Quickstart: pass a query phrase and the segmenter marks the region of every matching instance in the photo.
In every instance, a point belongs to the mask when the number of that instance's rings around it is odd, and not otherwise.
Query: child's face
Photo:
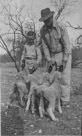
[[[34,36],[28,36],[28,44],[30,45],[34,44]]]

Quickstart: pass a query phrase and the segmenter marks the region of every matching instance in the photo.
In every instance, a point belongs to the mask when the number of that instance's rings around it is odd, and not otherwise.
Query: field
[[[26,114],[24,114],[22,110],[21,110],[16,107],[12,107],[14,108],[7,109],[7,106],[6,106],[9,100],[9,95],[12,89],[13,85],[16,80],[15,78],[16,72],[15,68],[14,68],[13,64],[9,63],[7,63],[1,65],[1,136],[10,136],[14,135],[15,136],[19,135],[20,136],[25,135],[23,136],[32,135],[81,135],[81,127],[82,109],[82,69],[72,69],[71,80],[71,97],[70,106],[67,108],[62,108],[63,112],[61,115],[56,111],[55,114],[59,119],[59,122],[52,122],[49,117],[45,116],[43,117],[45,118],[40,119],[38,114],[33,115],[29,112]],[[21,111],[21,114],[19,114],[20,112],[18,111]]]

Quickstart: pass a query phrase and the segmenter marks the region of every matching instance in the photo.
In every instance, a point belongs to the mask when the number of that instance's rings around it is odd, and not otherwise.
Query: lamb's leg
[[[36,113],[35,112],[35,94],[34,93],[33,92],[32,97],[31,101],[32,99],[31,108],[32,114]]]
[[[62,112],[60,100],[60,97],[58,97],[58,110],[61,115]]]
[[[51,108],[48,108],[47,111],[50,117],[53,121],[59,121],[59,119],[55,117],[55,115],[53,113]]]
[[[59,119],[55,117],[54,113],[53,112],[55,108],[55,101],[52,99],[53,100],[49,102],[49,105],[47,111],[50,117],[53,121],[59,121]]]
[[[30,99],[28,99],[26,109],[26,111],[28,111],[30,104]]]
[[[31,94],[29,94],[28,97],[27,105],[25,110],[28,111],[29,109],[29,108],[31,101]]]
[[[27,105],[25,110],[28,111],[29,107],[30,107],[31,99],[33,92],[33,88],[31,89],[30,90],[28,97]]]
[[[16,99],[16,94],[13,92],[12,92],[9,97],[10,101],[10,105],[14,100],[15,97]]]
[[[41,91],[40,100],[39,108],[39,112],[41,119],[43,117],[44,109],[44,102],[42,94],[42,93]]]

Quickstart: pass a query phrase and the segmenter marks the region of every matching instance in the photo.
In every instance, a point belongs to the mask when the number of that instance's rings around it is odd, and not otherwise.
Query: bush
[[[82,48],[78,47],[77,47],[73,49],[72,50],[72,68],[79,67],[82,62]]]

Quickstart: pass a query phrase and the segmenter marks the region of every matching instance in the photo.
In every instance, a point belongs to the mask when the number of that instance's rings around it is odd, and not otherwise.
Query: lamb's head
[[[15,83],[13,87],[13,91],[9,98],[10,100],[10,104],[14,105],[12,104],[17,103],[15,104],[23,108],[26,106],[26,101],[28,100],[28,96],[29,90],[28,92],[27,84],[21,81],[20,81],[16,83]]]
[[[54,74],[54,80],[56,81],[60,81],[61,77],[61,72],[57,71],[55,71]]]
[[[20,72],[16,74],[16,78],[17,80],[21,80],[25,82],[26,82],[27,78],[27,73],[24,71],[20,71]]]

